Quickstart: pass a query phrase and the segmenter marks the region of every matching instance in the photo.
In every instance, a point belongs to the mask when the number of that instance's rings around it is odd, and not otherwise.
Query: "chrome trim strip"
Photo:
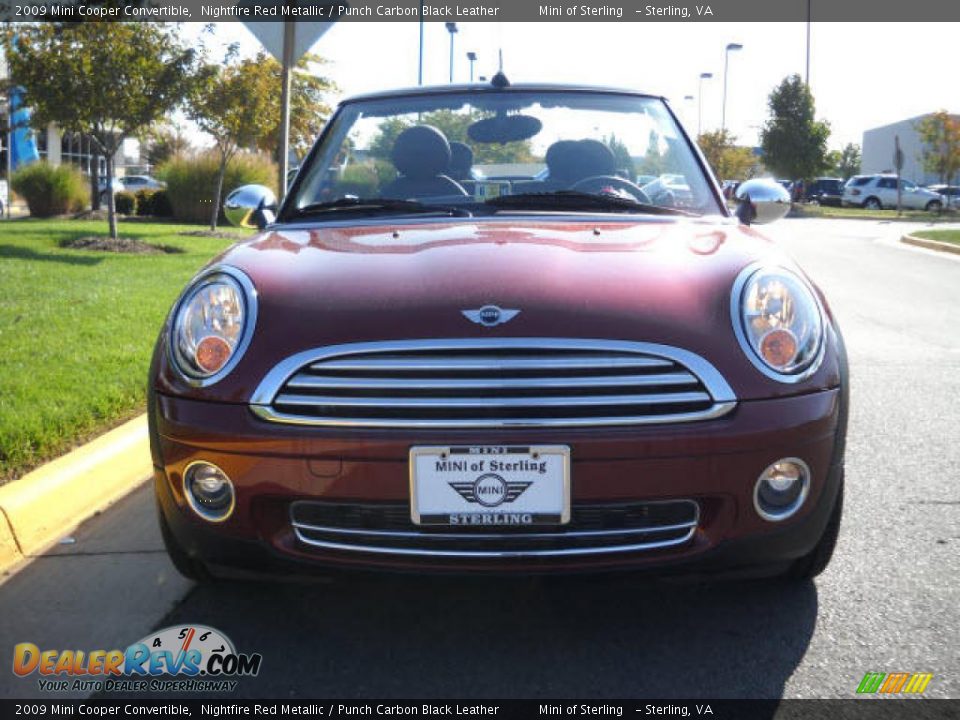
[[[681,393],[653,393],[646,395],[595,395],[504,398],[466,397],[391,398],[385,397],[352,397],[280,394],[274,400],[275,405],[346,407],[381,407],[386,409],[401,408],[489,408],[562,407],[566,406],[585,407],[621,405],[648,405],[708,402],[712,400],[707,393],[697,392]],[[531,383],[533,389],[537,383]]]
[[[469,558],[503,558],[558,557],[622,553],[634,551],[658,549],[680,545],[689,541],[695,533],[697,527],[693,527],[684,537],[668,540],[603,547],[510,551],[497,551],[425,550],[409,548],[394,548],[378,546],[362,545],[312,540],[304,537],[298,529],[293,529],[297,537],[304,544],[325,549],[375,554],[430,557]]]
[[[320,363],[310,366],[313,370],[388,371],[456,371],[476,370],[487,371],[520,370],[599,369],[672,367],[673,363],[655,358],[637,357],[633,358],[616,355],[597,354],[580,358],[559,358],[548,356],[531,356],[520,358],[506,358],[495,356],[484,357],[448,358],[413,357],[407,358],[361,358]]]
[[[285,386],[293,388],[314,389],[342,388],[362,390],[385,389],[424,389],[431,390],[454,389],[530,389],[533,384],[537,388],[581,388],[632,387],[698,384],[698,379],[689,372],[670,372],[654,375],[623,375],[601,376],[524,378],[475,378],[449,379],[332,377],[311,375],[300,373],[291,378]]]
[[[607,425],[619,425],[626,426],[693,422],[719,418],[731,412],[736,406],[736,402],[716,403],[710,408],[701,412],[656,415],[573,418],[540,418],[492,419],[418,419],[372,418],[355,419],[332,417],[307,417],[278,412],[266,405],[250,405],[252,412],[263,420],[274,422],[305,426],[363,428],[432,428],[439,429],[504,428],[571,427],[589,427]]]
[[[731,319],[735,335],[742,350],[751,364],[764,375],[781,383],[796,384],[809,378],[819,370],[826,353],[826,332],[827,328],[826,315],[816,292],[810,285],[808,280],[797,272],[785,267],[758,262],[747,266],[736,276],[731,293]],[[763,269],[771,269],[791,274],[807,287],[813,298],[819,314],[821,331],[819,350],[808,368],[801,372],[793,375],[776,372],[761,359],[750,343],[744,330],[741,310],[744,290],[749,280],[754,274]]]
[[[674,531],[697,526],[698,520],[674,525],[651,528],[631,528],[608,530],[582,531],[570,531],[562,533],[526,533],[504,534],[422,532],[402,531],[367,530],[311,525],[305,523],[291,522],[293,527],[304,531],[334,534],[405,538],[479,539],[492,540],[519,539],[533,538],[538,539],[584,538],[626,535],[638,535]]]
[[[463,428],[626,425],[689,422],[711,419],[727,414],[736,407],[736,397],[727,382],[709,362],[694,353],[670,346],[641,342],[568,338],[460,338],[386,341],[342,344],[318,348],[295,354],[278,363],[263,379],[252,395],[250,407],[255,414],[268,421],[309,426],[378,427],[454,427]],[[330,367],[325,361],[351,355],[375,353],[448,351],[452,350],[466,351],[535,349],[643,354],[656,357],[636,359],[656,361],[660,359],[681,365],[699,379],[714,402],[713,407],[698,413],[675,413],[671,415],[591,418],[550,418],[465,420],[415,420],[386,418],[357,420],[324,417],[316,418],[291,415],[274,410],[271,405],[283,385],[305,367],[320,364]],[[531,378],[531,386],[536,387],[536,378]],[[491,367],[485,364],[480,369]]]

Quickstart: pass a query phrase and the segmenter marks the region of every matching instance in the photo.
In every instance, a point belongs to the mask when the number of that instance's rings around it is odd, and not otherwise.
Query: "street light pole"
[[[453,84],[454,74],[454,35],[459,31],[455,22],[448,22],[444,24],[450,35],[450,46],[449,69],[449,82]]]
[[[423,86],[423,70],[424,48],[424,21],[423,17],[424,9],[424,1],[420,0],[419,27],[419,49],[418,72],[418,85]]]
[[[811,30],[812,0],[807,0],[807,12],[806,35],[806,61],[805,84],[809,89],[810,71],[810,56],[811,34]]]
[[[703,86],[703,80],[712,78],[713,77],[712,73],[706,72],[700,73],[699,81],[698,104],[698,131],[697,135],[698,139],[702,134],[702,108]]]
[[[726,47],[725,52],[724,75],[722,110],[722,121],[721,130],[725,131],[726,127],[725,118],[727,94],[727,87],[728,69],[729,55],[731,51],[738,51],[743,48],[743,44],[733,43],[729,43]]]
[[[474,64],[477,58],[476,52],[471,51],[466,54],[470,64],[470,83],[474,83]]]

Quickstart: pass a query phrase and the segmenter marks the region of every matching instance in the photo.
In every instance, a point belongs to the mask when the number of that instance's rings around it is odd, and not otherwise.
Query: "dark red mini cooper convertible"
[[[174,306],[157,344],[149,382],[152,451],[162,530],[173,563],[191,578],[247,571],[295,574],[335,568],[522,573],[648,569],[686,573],[759,571],[811,578],[825,568],[833,551],[841,518],[848,376],[841,336],[823,297],[803,272],[768,239],[732,216],[704,159],[661,97],[595,88],[511,85],[501,73],[491,84],[429,88],[364,96],[341,103],[277,209],[266,189],[247,185],[228,196],[224,209],[235,223],[257,223],[261,233],[230,248],[196,276]],[[752,180],[738,189],[744,221],[768,222],[788,209],[786,193],[771,183]]]

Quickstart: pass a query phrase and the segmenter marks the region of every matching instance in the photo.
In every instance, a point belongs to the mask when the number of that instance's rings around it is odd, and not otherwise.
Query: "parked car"
[[[161,529],[170,557],[183,574],[200,579],[246,571],[299,575],[339,568],[445,572],[532,573],[632,569],[684,572],[763,572],[810,578],[831,558],[841,520],[848,388],[842,337],[822,293],[777,243],[737,223],[691,139],[661,97],[578,87],[510,84],[499,74],[490,86],[448,86],[371,94],[341,102],[278,208],[265,188],[248,185],[229,194],[228,218],[262,227],[262,232],[233,246],[194,276],[175,303],[156,343],[148,383],[150,436]],[[475,157],[515,142],[533,168],[527,178],[496,182],[502,194],[468,193],[450,175],[450,139],[420,119],[440,110],[462,120]],[[637,155],[658,140],[668,175],[682,179],[690,199],[680,208],[676,196],[655,200],[633,182],[615,175],[615,153],[602,141],[614,135]],[[748,220],[759,223],[779,218],[790,208],[786,192],[767,180],[751,180],[737,190]],[[383,125],[402,128],[389,150],[394,172],[374,173],[367,147]],[[331,173],[329,168],[349,141],[357,172]],[[370,175],[369,195],[357,196],[341,175]]]
[[[960,186],[952,186],[943,184],[927,185],[928,190],[936,193],[942,197],[946,206],[953,208],[960,206]]]
[[[815,202],[821,205],[841,207],[844,189],[844,181],[840,178],[833,178],[821,177],[813,180],[805,190],[805,200],[809,202]]]
[[[845,183],[842,204],[846,206],[857,206],[869,209],[897,208],[897,175],[884,174],[856,175]],[[912,181],[900,179],[901,206],[906,209],[937,211],[943,206],[943,198],[939,194],[921,187]]]
[[[134,193],[140,190],[153,189],[161,189],[166,187],[166,183],[150,176],[146,175],[130,175],[125,177],[114,178],[112,182],[113,193],[124,191]],[[106,179],[100,180],[100,198],[102,203],[106,203],[108,197],[106,191]]]

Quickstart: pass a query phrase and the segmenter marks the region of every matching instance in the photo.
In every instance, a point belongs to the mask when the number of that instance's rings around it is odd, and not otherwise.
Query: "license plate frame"
[[[523,527],[554,527],[568,524],[570,520],[571,451],[568,445],[493,445],[413,446],[409,453],[409,491],[411,520],[416,526],[456,528]],[[428,464],[432,459],[434,465],[431,471]]]

